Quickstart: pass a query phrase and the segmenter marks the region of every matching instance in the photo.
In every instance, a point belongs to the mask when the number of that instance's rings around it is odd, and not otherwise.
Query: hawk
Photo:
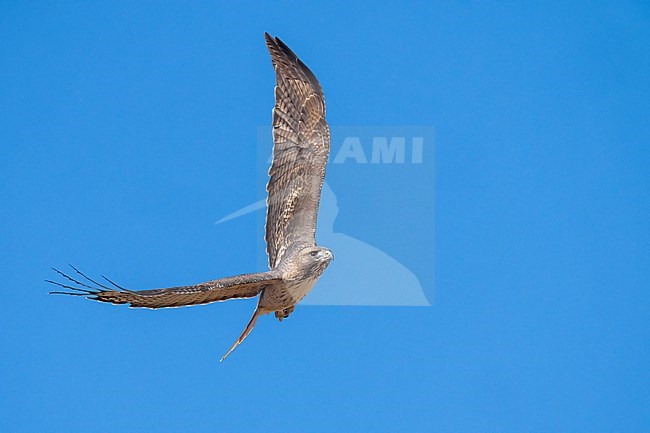
[[[273,137],[273,156],[267,186],[267,208],[265,230],[266,251],[268,256],[269,271],[227,277],[193,285],[149,290],[127,290],[104,277],[107,285],[97,282],[73,267],[75,277],[54,269],[66,282],[47,281],[68,290],[49,293],[80,296],[106,303],[127,304],[131,307],[155,309],[203,304],[228,300],[258,297],[257,305],[248,323],[239,337],[222,357],[221,362],[243,341],[253,328],[259,316],[272,313],[281,321],[293,312],[296,304],[304,298],[333,258],[329,249],[315,244],[315,231],[319,202],[330,147],[328,126],[325,120],[325,104],[322,89],[313,73],[280,39],[265,33],[266,43],[276,75],[275,102],[272,115]]]

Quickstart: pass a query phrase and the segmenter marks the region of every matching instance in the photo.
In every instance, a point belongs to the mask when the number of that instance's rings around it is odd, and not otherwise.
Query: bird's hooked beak
[[[333,255],[330,250],[324,250],[322,253],[323,257],[327,260],[329,261],[333,260]]]

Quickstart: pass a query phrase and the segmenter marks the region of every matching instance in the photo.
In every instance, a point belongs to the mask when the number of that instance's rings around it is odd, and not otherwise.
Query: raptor
[[[266,43],[276,75],[275,100],[272,117],[273,135],[273,157],[267,185],[267,207],[265,231],[266,248],[269,271],[232,276],[192,285],[148,290],[128,290],[103,277],[106,282],[102,284],[73,267],[72,275],[54,269],[65,282],[47,281],[65,289],[49,293],[80,296],[102,302],[154,309],[204,304],[226,300],[258,297],[257,305],[248,323],[239,337],[222,357],[222,361],[243,341],[253,328],[259,316],[272,313],[281,321],[293,312],[296,304],[306,296],[333,258],[329,249],[316,245],[315,232],[319,202],[330,147],[329,128],[325,120],[325,104],[322,89],[313,73],[281,40],[265,33]]]

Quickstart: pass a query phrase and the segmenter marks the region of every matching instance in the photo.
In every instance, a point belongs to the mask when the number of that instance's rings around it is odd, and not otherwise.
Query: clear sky
[[[646,2],[577,3],[453,2],[439,4],[384,2],[310,4],[306,2],[16,2],[0,2],[0,423],[1,432],[325,432],[647,432],[650,419],[650,8]],[[46,295],[52,267],[75,265],[93,275],[105,274],[132,289],[181,285],[259,269],[259,211],[218,225],[215,221],[260,199],[266,181],[259,173],[259,129],[270,123],[274,79],[262,32],[280,36],[314,70],[326,92],[329,122],[335,127],[426,127],[435,129],[435,157],[427,146],[423,165],[331,165],[328,174],[339,208],[332,230],[389,256],[418,278],[431,307],[301,306],[283,324],[264,316],[244,344],[219,366],[217,360],[241,331],[255,304],[249,300],[182,309],[144,311]],[[339,249],[331,272],[346,266],[346,248]],[[345,290],[343,278],[328,290]]]

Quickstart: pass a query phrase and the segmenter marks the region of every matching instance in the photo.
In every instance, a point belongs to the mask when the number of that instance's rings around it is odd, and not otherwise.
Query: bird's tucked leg
[[[283,310],[276,311],[275,313],[275,317],[281,322],[284,318],[288,318],[290,314],[294,311],[295,307],[294,305]]]

